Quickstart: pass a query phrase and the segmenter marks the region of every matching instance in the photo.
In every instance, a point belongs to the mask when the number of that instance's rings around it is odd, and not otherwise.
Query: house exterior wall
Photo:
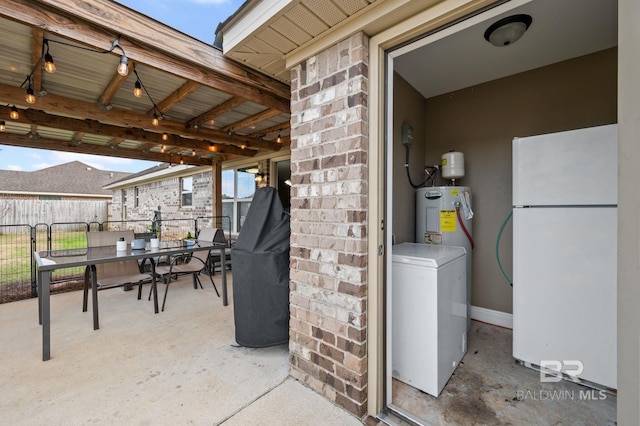
[[[367,302],[367,187],[368,108],[367,103],[368,81],[368,39],[364,33],[358,33],[293,67],[291,90],[291,178],[293,185],[291,196],[290,366],[292,375],[332,401],[361,418],[366,412],[367,384]]]
[[[160,205],[163,217],[169,217],[175,219],[190,219],[203,216],[212,216],[212,186],[211,181],[212,177],[211,170],[192,174],[166,177],[136,185],[133,184],[122,189],[115,190],[113,195],[112,214],[111,220],[115,221],[122,220],[152,220],[155,211]],[[193,177],[193,191],[192,206],[181,206],[181,177]],[[126,219],[124,215],[122,190],[126,191]],[[135,187],[138,187],[139,205],[135,206]]]

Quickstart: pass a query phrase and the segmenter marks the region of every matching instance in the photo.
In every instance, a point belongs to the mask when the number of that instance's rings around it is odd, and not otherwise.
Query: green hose
[[[497,236],[496,245],[496,256],[500,271],[506,279],[510,286],[513,286],[513,283],[510,277],[506,273],[503,268],[499,255],[499,244],[503,230],[507,223],[511,217],[513,212],[511,209],[503,222],[500,228]]]

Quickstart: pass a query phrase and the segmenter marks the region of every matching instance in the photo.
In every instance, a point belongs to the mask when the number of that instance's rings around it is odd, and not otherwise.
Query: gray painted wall
[[[477,247],[473,252],[472,305],[508,313],[512,313],[512,290],[499,269],[495,254],[496,238],[501,225],[511,209],[511,189],[512,169],[511,146],[513,138],[613,123],[617,122],[617,48],[604,51],[424,100],[417,97],[415,91],[397,76],[394,80],[395,87],[394,158],[394,207],[393,230],[398,242],[401,235],[407,241],[413,241],[413,231],[407,229],[415,223],[415,208],[406,208],[414,193],[404,177],[404,149],[400,142],[401,120],[410,120],[416,129],[424,129],[424,139],[415,138],[412,156],[419,157],[420,150],[416,145],[423,144],[424,154],[422,161],[412,158],[412,170],[416,173],[420,164],[438,164],[442,154],[454,149],[465,153],[465,178],[458,180],[457,184],[470,186],[473,194],[473,236]],[[500,244],[500,258],[507,274],[512,277],[512,244],[511,221],[505,228]],[[424,116],[415,118],[417,111],[424,111]]]

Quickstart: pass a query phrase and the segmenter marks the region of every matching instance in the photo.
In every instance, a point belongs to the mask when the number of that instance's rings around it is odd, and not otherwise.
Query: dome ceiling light
[[[499,47],[507,46],[512,44],[522,37],[522,36],[532,23],[532,18],[530,15],[522,14],[518,14],[503,18],[497,21],[488,27],[484,34],[484,38],[493,45]]]

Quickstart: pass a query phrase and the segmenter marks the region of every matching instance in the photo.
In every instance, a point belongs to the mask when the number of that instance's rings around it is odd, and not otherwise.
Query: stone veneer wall
[[[293,185],[291,194],[290,353],[291,375],[359,417],[366,415],[367,381],[366,299],[367,295],[367,234],[368,60],[368,38],[362,33],[358,33],[293,68],[291,91],[291,178]]]

